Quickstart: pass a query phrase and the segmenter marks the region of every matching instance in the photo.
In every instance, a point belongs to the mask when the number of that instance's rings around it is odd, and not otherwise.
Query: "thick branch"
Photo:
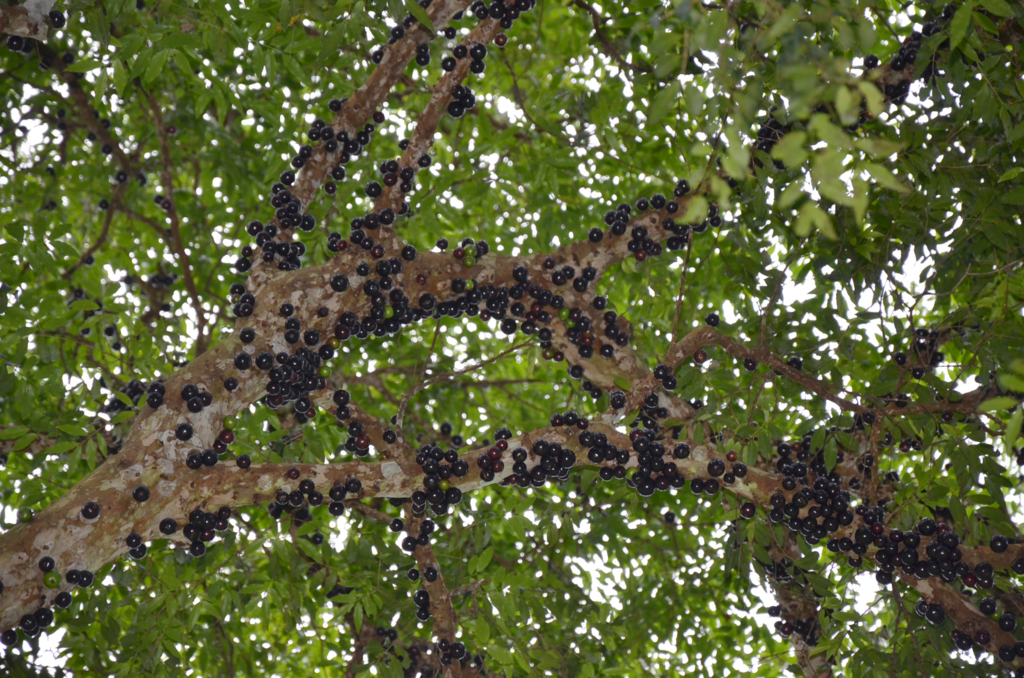
[[[49,27],[45,20],[43,13],[35,14],[29,11],[25,6],[0,6],[0,33],[3,33],[41,40],[46,40]]]

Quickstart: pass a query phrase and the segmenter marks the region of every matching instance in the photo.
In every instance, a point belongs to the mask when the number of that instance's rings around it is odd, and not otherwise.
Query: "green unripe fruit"
[[[50,571],[44,575],[44,584],[47,588],[54,589],[59,587],[61,583],[61,575],[55,571]]]
[[[559,317],[564,321],[568,320],[570,315],[570,310],[566,307],[562,307],[558,312]]]
[[[332,369],[328,365],[324,364],[319,368],[318,372],[319,376],[323,377],[325,379],[329,379],[332,373]]]
[[[223,418],[222,425],[224,429],[229,430],[233,430],[237,427],[238,421],[235,416],[227,416]]]
[[[463,258],[462,262],[465,269],[472,268],[475,264],[476,258],[468,255]]]

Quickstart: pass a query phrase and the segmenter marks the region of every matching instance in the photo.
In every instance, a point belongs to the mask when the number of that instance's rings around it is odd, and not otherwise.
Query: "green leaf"
[[[512,654],[506,649],[499,646],[488,648],[488,654],[494,658],[501,666],[509,666],[513,663]]]
[[[973,0],[967,0],[957,8],[955,13],[949,24],[949,31],[950,49],[951,51],[957,47],[966,35],[972,16],[972,11],[974,4]]]
[[[142,79],[144,84],[149,84],[158,77],[163,70],[170,55],[171,50],[165,48],[160,50],[151,56]]]
[[[127,75],[122,62],[121,59],[114,58],[113,63],[113,75],[112,82],[119,95],[123,97],[125,93],[125,89],[127,81]]]
[[[1022,423],[1024,420],[1024,408],[1018,407],[1011,417],[1007,425],[1003,440],[1004,449],[1006,453],[1015,456],[1015,444],[1020,434]]]
[[[873,117],[876,117],[886,110],[887,105],[883,93],[872,83],[861,79],[857,84],[860,92],[864,95],[866,104],[869,112]]]
[[[877,182],[884,187],[894,190],[901,193],[909,193],[910,189],[900,182],[889,169],[884,166],[877,163],[869,162],[863,162],[859,165],[868,171],[875,180]]]
[[[489,640],[491,636],[490,626],[484,618],[478,618],[474,626],[476,641],[482,645],[485,645]]]
[[[38,434],[30,433],[23,436],[16,441],[12,448],[14,452],[20,451],[26,448],[38,438]]]
[[[132,410],[124,411],[119,413],[112,419],[112,423],[116,424],[125,422],[131,419],[136,416],[136,412]]]
[[[631,389],[631,385],[629,380],[622,376],[616,376],[613,381],[616,386],[623,391],[628,393]]]
[[[1010,169],[1003,173],[998,180],[999,184],[1000,183],[1011,180],[1015,178],[1024,172],[1024,167],[1017,166]]]
[[[1019,205],[1024,204],[1024,186],[1020,186],[1009,192],[1002,195],[1000,199],[1004,204]]]
[[[0,430],[0,440],[12,440],[21,437],[30,431],[29,427],[21,425],[14,425]]]
[[[788,184],[776,201],[776,205],[778,209],[783,210],[787,209],[806,195],[800,182],[793,182]]]
[[[827,472],[831,472],[835,468],[838,452],[838,447],[835,438],[831,438],[825,447],[823,455]]]
[[[479,560],[477,564],[477,571],[483,571],[488,566],[492,559],[494,550],[493,547],[487,547],[480,555]]]
[[[353,609],[353,623],[355,628],[357,632],[361,630],[363,619],[363,609],[360,604],[356,604]]]
[[[781,161],[788,167],[796,167],[802,164],[808,158],[808,152],[802,147],[808,138],[806,132],[800,131],[795,131],[787,134],[772,148],[771,153],[772,157]]]
[[[979,0],[981,5],[988,11],[993,14],[1000,17],[1009,17],[1014,15],[1014,9],[1004,0]]]
[[[646,116],[646,125],[654,126],[663,118],[665,117],[672,108],[678,102],[679,98],[680,87],[678,81],[674,81],[661,89],[654,97],[648,109]]]
[[[706,217],[708,210],[708,201],[701,195],[696,195],[689,199],[686,212],[684,216],[683,221],[687,223],[699,223]]]
[[[69,435],[77,437],[83,437],[89,434],[83,428],[73,425],[67,424],[57,425],[57,429]]]
[[[425,28],[427,32],[433,34],[435,31],[433,24],[426,10],[415,0],[406,0],[405,5],[406,10]]]
[[[1002,410],[1008,410],[1018,405],[1018,401],[1012,398],[1004,396],[996,397],[983,401],[979,406],[979,411],[988,412]]]
[[[822,234],[830,239],[834,240],[839,239],[832,224],[831,217],[813,202],[806,202],[800,208],[797,219],[793,227],[797,236],[802,237],[808,237],[815,226]]]
[[[1011,374],[1002,374],[997,377],[997,382],[1004,391],[1024,392],[1024,378]]]
[[[81,299],[72,302],[69,306],[69,310],[76,313],[78,312],[99,310],[100,306],[95,302],[87,299]]]
[[[308,79],[307,73],[303,71],[298,61],[292,56],[286,54],[282,56],[282,60],[286,69],[293,75],[299,83],[305,83]]]
[[[189,78],[193,75],[191,65],[189,62],[187,57],[180,50],[175,48],[176,49],[171,49],[171,56],[178,67],[182,75]]]
[[[119,647],[120,642],[120,637],[121,633],[120,626],[116,618],[112,615],[108,615],[101,624],[101,634],[104,639],[111,648]]]
[[[86,58],[87,59],[81,59],[70,65],[65,68],[65,71],[73,73],[84,73],[98,68],[102,65],[98,60]]]
[[[54,455],[55,456],[63,454],[78,447],[79,443],[75,441],[63,441],[55,444],[43,451],[44,456]]]

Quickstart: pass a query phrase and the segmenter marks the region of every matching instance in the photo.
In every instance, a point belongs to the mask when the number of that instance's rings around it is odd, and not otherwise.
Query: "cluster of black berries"
[[[515,484],[522,488],[531,487],[542,487],[547,481],[558,482],[567,480],[571,470],[577,462],[576,454],[571,450],[564,448],[558,443],[541,440],[534,441],[531,452],[541,461],[528,470],[525,463],[528,454],[525,448],[520,447],[513,450],[513,474],[502,482],[507,485]],[[552,427],[574,427],[583,432],[581,436],[589,434],[587,420],[578,416],[575,412],[571,411],[562,414],[557,414],[552,417]]]
[[[311,214],[305,213],[303,203],[288,189],[296,180],[295,172],[289,168],[280,175],[280,181],[272,185],[270,202],[275,211],[274,216],[277,223],[263,224],[256,219],[247,224],[247,232],[256,239],[256,247],[263,250],[262,259],[269,264],[280,258],[278,268],[282,270],[296,270],[301,267],[301,258],[305,253],[305,247],[302,243],[282,241],[277,236],[297,228],[310,232],[316,227],[316,220]],[[324,151],[331,156],[337,154],[335,167],[331,170],[331,177],[336,181],[342,181],[346,176],[345,165],[364,151],[369,145],[376,127],[374,123],[368,123],[358,132],[351,136],[344,130],[337,132],[321,119],[317,117],[306,134],[311,141],[322,141]],[[241,255],[236,261],[235,269],[242,274],[250,269],[255,251],[252,246],[247,245],[242,248]],[[291,159],[291,166],[296,169],[302,168],[313,154],[313,147],[307,144],[300,147],[298,154]],[[331,99],[328,107],[336,113],[342,109],[345,100]],[[329,182],[324,187],[327,193],[333,195],[337,189],[336,184]],[[375,112],[374,121],[383,122],[385,118],[381,112]]]
[[[424,589],[417,589],[413,595],[413,601],[416,607],[416,617],[419,621],[424,622],[428,621],[432,615],[430,611],[430,597],[429,592]]]
[[[508,448],[508,441],[511,437],[511,432],[506,429],[500,429],[495,435],[495,443],[477,457],[477,465],[480,469],[480,478],[486,482],[494,480],[495,476],[503,473],[505,469],[503,454]],[[520,461],[516,457],[521,456],[525,462],[525,454],[514,454],[514,461]]]
[[[424,474],[423,489],[413,493],[411,498],[413,514],[419,515],[424,513],[428,504],[435,515],[445,515],[451,506],[460,503],[462,499],[462,491],[451,484],[451,477],[459,478],[464,477],[469,473],[469,464],[458,456],[456,450],[451,448],[444,450],[438,445],[422,445],[417,454],[416,459]]]
[[[54,613],[49,607],[42,607],[33,613],[23,615],[19,621],[19,627],[26,638],[31,639],[36,637],[54,623]],[[64,581],[79,588],[88,588],[92,586],[95,580],[93,573],[87,570],[70,569],[64,576]],[[53,579],[53,583],[47,582],[47,587],[55,587],[60,585],[60,575],[53,571],[56,564],[51,557],[45,557],[39,563],[40,569]],[[59,609],[66,609],[72,604],[72,594],[67,591],[62,591],[53,597],[53,605]],[[9,647],[17,643],[19,638],[18,631],[12,628],[0,633],[0,644]],[[3,591],[3,583],[0,581],[0,595]]]
[[[206,512],[199,508],[195,509],[189,513],[188,522],[183,529],[183,534],[190,542],[189,553],[194,557],[202,557],[206,552],[206,544],[214,540],[217,532],[222,532],[228,529],[232,512],[230,507],[220,507],[217,513]],[[162,534],[169,536],[174,534],[178,528],[177,522],[170,517],[161,521],[159,528]]]
[[[599,472],[600,477],[606,482],[616,478],[623,481],[627,475],[626,465],[631,457],[629,449],[618,449],[615,445],[608,443],[607,438],[602,432],[592,433],[588,431],[580,435],[579,439],[580,443],[587,451],[588,460],[594,464],[602,464],[606,462],[617,462],[617,466],[602,466]]]
[[[354,218],[351,222],[350,241],[370,253],[376,260],[384,256],[384,246],[376,243],[365,231],[375,232],[378,227],[394,224],[397,216],[403,216],[409,212],[409,203],[403,201],[397,214],[390,208],[386,207],[377,212],[369,212],[365,216]],[[404,167],[399,174],[396,166],[394,172],[387,172],[384,176],[386,182],[391,186],[401,178],[400,191],[409,192],[413,189],[412,180],[415,176],[415,171],[410,167]],[[373,197],[380,196],[382,189],[376,181],[366,184],[365,190],[368,196]],[[348,246],[342,243],[340,235],[333,233],[328,238],[338,240],[337,251],[343,251]],[[429,167],[430,161],[429,155],[422,155],[420,165]],[[397,161],[392,160],[385,163],[390,170],[390,163],[397,165]]]
[[[442,666],[449,665],[455,661],[465,664],[469,657],[468,653],[464,644],[460,642],[453,642],[448,639],[442,638],[436,644],[436,649],[440,655],[438,659]]]
[[[486,255],[489,251],[489,243],[483,240],[477,241],[467,237],[454,249],[452,254],[455,259],[460,260],[465,268],[471,268],[475,263],[477,259]]]
[[[602,390],[587,379],[583,379],[581,386],[584,392],[589,393],[594,400],[598,399],[604,394]],[[582,379],[584,375],[584,369],[582,365],[577,364],[569,366],[568,375],[574,379]],[[603,344],[601,350],[601,355],[609,359],[614,353],[614,348],[607,344]],[[562,359],[560,352],[554,359],[559,363]],[[577,343],[574,339],[572,343]]]
[[[326,342],[316,351],[310,350],[320,342],[319,331],[309,329],[300,337],[307,345],[301,346],[293,353],[280,352],[275,355],[268,351],[264,351],[251,358],[248,353],[240,352],[235,357],[235,367],[242,371],[248,370],[253,364],[259,369],[267,372],[265,404],[275,410],[287,403],[292,403],[297,418],[301,416],[300,424],[316,416],[316,412],[309,395],[326,388],[326,379],[319,372],[325,361],[334,357],[334,349]],[[298,334],[301,325],[297,318],[288,318],[286,322],[286,333]]]
[[[235,441],[235,432],[225,427],[219,433],[213,443],[212,448],[201,451],[192,451],[186,458],[186,465],[195,471],[204,466],[215,466],[220,456],[228,452],[228,446]],[[184,441],[191,439],[193,431],[189,423],[178,424],[175,432],[178,439]],[[225,425],[234,427],[234,418],[226,418]]]
[[[118,392],[128,397],[131,402],[131,407],[115,396],[111,397],[103,406],[101,411],[110,414],[115,414],[129,409],[137,405],[138,402],[147,391],[140,380],[132,379],[119,388]]]
[[[270,202],[275,211],[274,216],[282,229],[293,229],[297,228],[309,232],[315,228],[316,220],[311,214],[303,214],[303,203],[291,193],[287,186],[293,184],[295,180],[294,172],[287,170],[280,177],[281,181],[272,185],[271,190],[272,196]],[[259,220],[252,220],[247,225],[247,234],[257,238],[257,246],[262,247],[268,238],[272,239],[276,237],[278,233],[276,228],[272,230],[266,228],[267,238],[259,239],[260,232],[265,230]],[[313,151],[309,145],[303,145],[300,150],[300,157]]]
[[[564,308],[560,313],[563,317],[567,315],[567,329],[565,335],[571,344],[577,347],[577,353],[580,359],[587,360],[593,357],[594,351],[595,338],[591,319],[578,308],[571,308],[566,315]],[[606,358],[611,358],[614,354],[614,348],[611,344],[601,343],[601,355]],[[581,378],[584,372],[582,366],[574,364],[569,370],[570,377]]]
[[[737,461],[738,455],[735,450],[729,450],[725,456],[725,461],[718,459],[714,459],[709,462],[707,466],[707,472],[714,478],[721,478],[721,482],[728,486],[733,485],[737,480],[745,477],[748,469],[744,463]],[[726,463],[731,464],[731,468],[727,470]]]
[[[309,510],[311,506],[320,506],[324,500],[323,496],[319,491],[315,494],[311,491],[309,497],[300,490],[289,492],[278,492],[274,500],[267,505],[268,513],[273,519],[278,520],[285,516],[290,517],[294,526],[299,527],[312,519],[312,515]],[[339,505],[333,515],[340,515],[343,511],[343,505]]]
[[[770,500],[772,508],[768,513],[769,520],[775,523],[784,523],[791,531],[801,534],[809,544],[816,544],[841,527],[850,526],[854,520],[854,512],[850,510],[850,493],[841,489],[838,480],[818,476],[812,486],[804,486],[787,502],[781,491],[773,495]],[[857,545],[847,538],[829,540],[828,549],[836,553],[853,551],[857,560],[850,562],[855,566],[860,564],[860,558],[867,550],[867,545]],[[803,519],[800,513],[810,504]],[[868,516],[876,516],[876,512],[868,512]],[[788,479],[793,480],[795,476],[789,475]]]
[[[155,205],[156,205],[165,211],[169,211],[172,207],[172,203],[169,198],[166,197],[161,194],[155,194],[153,200]]]
[[[413,183],[417,170],[411,166],[401,166],[398,160],[390,159],[381,163],[378,168],[381,175],[381,180],[384,186],[392,187],[397,185],[403,194],[411,193],[415,187]],[[379,224],[388,225],[394,222],[395,216],[393,210],[387,209],[377,214]],[[417,160],[417,164],[421,167],[430,165],[430,155],[425,155]],[[403,215],[409,209],[406,205],[402,210]],[[375,194],[369,197],[377,197]],[[366,194],[370,195],[369,189]]]
[[[282,490],[278,491],[273,502],[268,505],[268,513],[275,519],[279,519],[285,513],[292,514],[292,518],[300,523],[307,521],[311,518],[308,507],[320,506],[325,500],[322,494],[315,488],[315,483],[308,478],[301,481],[297,490],[289,492]],[[349,494],[356,495],[361,491],[362,485],[358,478],[349,477],[344,484],[335,484],[329,491],[330,502],[328,506],[329,513],[333,516],[341,516],[344,512],[344,506],[343,502]],[[291,468],[287,473],[288,479],[297,480],[300,474],[297,468]],[[319,540],[322,544],[322,534]]]
[[[674,462],[665,460],[666,449],[662,443],[653,439],[652,431],[648,429],[635,428],[629,433],[633,449],[638,454],[636,471],[626,477],[627,485],[635,489],[640,496],[647,497],[652,496],[656,490],[665,491],[671,488],[680,489],[686,486],[686,479]],[[706,493],[710,495],[718,492],[718,481],[709,480],[707,485],[699,478],[694,478],[691,482],[691,489],[695,494]],[[673,458],[679,459],[688,457],[691,451],[686,443],[677,443],[673,450]]]
[[[970,650],[975,639],[981,646],[989,643],[991,639],[987,632],[980,638],[972,639],[970,635],[954,628],[952,635],[955,645],[962,650]],[[997,650],[998,657],[1004,662],[1011,662],[1018,658],[1024,658],[1024,642],[1017,642],[1014,646],[1004,645]],[[1017,620],[1015,615],[1007,610],[998,618],[997,623],[1000,629],[1008,633],[1013,633],[1017,627]],[[987,616],[991,617],[997,613],[997,601],[993,598],[984,598],[979,602],[978,607],[981,612]],[[1014,676],[1023,675],[1024,671],[1019,670]]]
[[[176,283],[178,278],[177,274],[156,273],[146,277],[147,284],[156,289],[167,289]]]
[[[897,366],[904,368],[911,362],[911,376],[915,379],[923,379],[929,371],[940,365],[945,359],[944,353],[936,349],[941,335],[938,330],[923,328],[917,328],[914,332],[915,339],[911,345],[911,351],[914,357],[911,361],[905,352],[898,351],[893,354],[893,359]]]
[[[353,453],[360,458],[369,455],[371,442],[369,438],[365,433],[362,424],[352,420],[345,428],[349,436],[343,445],[344,449]],[[393,442],[398,437],[390,430],[384,434],[386,438],[390,437],[386,434],[391,433],[395,438],[389,442]],[[340,421],[338,425],[342,425]]]
[[[397,629],[390,627],[379,626],[374,629],[376,634],[381,640],[381,642],[385,647],[394,643],[398,638],[398,633]]]
[[[30,38],[14,35],[7,36],[6,45],[9,50],[15,53],[19,53],[27,55],[36,52],[36,41]]]
[[[326,595],[327,599],[332,599],[338,596],[350,594],[356,589],[338,584],[335,584]],[[335,600],[335,605],[343,605],[344,603]]]
[[[499,20],[499,25],[506,30],[510,29],[514,23],[522,14],[534,8],[536,4],[536,0],[518,0],[512,5],[508,5],[501,0],[493,0],[489,5],[480,0],[476,0],[468,10],[481,20],[492,18]]]
[[[235,282],[231,285],[229,290],[231,295],[232,310],[236,317],[250,317],[255,310],[256,300],[253,294],[247,292],[243,284]]]
[[[376,275],[372,278],[370,264],[362,261],[357,267],[357,273],[367,279],[360,288],[361,292],[370,299],[371,305],[368,313],[361,319],[352,312],[346,312],[339,317],[334,326],[334,341],[346,341],[350,338],[364,339],[372,335],[380,337],[397,333],[403,326],[431,316],[428,310],[411,307],[411,301],[403,291],[395,288],[393,276],[401,272],[404,263],[399,258],[377,261],[372,271]],[[332,277],[331,284],[334,291],[345,291],[349,284],[346,276],[339,274]],[[409,260],[415,259],[415,250],[408,246],[402,253]]]
[[[913,66],[924,38],[937,34],[942,30],[940,23],[948,21],[952,18],[956,11],[956,5],[948,4],[943,7],[941,15],[938,19],[924,23],[921,32],[913,31],[903,42],[889,64],[892,71],[901,73],[909,67],[913,70]],[[899,105],[905,102],[912,79],[902,79],[897,82],[887,84],[884,89],[884,95],[891,102]],[[942,75],[937,70],[937,63],[934,55],[921,76],[923,80],[930,81],[937,75]],[[879,67],[880,61],[875,54],[869,54],[864,59],[864,66],[867,71]],[[948,48],[948,39],[939,48]]]
[[[417,22],[415,17],[410,14],[404,17],[401,23],[390,29],[387,45],[394,44],[406,35],[407,29],[411,29]],[[417,46],[416,55],[416,64],[422,67],[429,65],[430,61],[429,46],[424,43]],[[378,47],[371,52],[371,61],[375,64],[380,64],[384,55],[384,47]],[[446,38],[453,39],[457,33],[453,27],[446,27],[443,32]],[[432,5],[432,0],[418,0],[418,4],[425,9]],[[452,21],[459,21],[464,17],[461,11],[452,16]]]
[[[475,96],[472,90],[468,87],[460,84],[454,87],[452,93],[452,98],[447,107],[448,114],[455,118],[460,118],[468,111],[472,110],[476,102]],[[454,67],[454,59],[451,67]]]
[[[431,543],[430,536],[435,530],[436,525],[431,519],[425,519],[420,524],[419,534],[415,536],[410,532],[403,539],[401,543],[401,548],[408,553],[413,553],[420,546],[425,546]],[[404,522],[397,518],[392,521],[390,528],[391,530],[397,532],[405,530]]]
[[[663,364],[659,364],[655,368],[653,372],[654,377],[659,380],[666,391],[673,391],[678,385],[678,381],[670,367]]]
[[[73,287],[69,296],[66,302],[66,307],[78,300],[87,300],[92,301],[97,304],[100,308],[87,310],[82,312],[83,321],[103,312],[103,303],[102,299],[93,299],[80,288]],[[85,337],[91,335],[91,328],[87,326],[83,326],[80,330],[81,336]],[[92,260],[91,256],[82,259],[83,265],[92,265],[88,261]]]
[[[47,46],[36,41],[31,38],[24,38],[20,36],[7,36],[7,49],[17,54],[24,54],[29,55],[36,54],[39,58],[39,71],[48,71],[53,67],[55,60],[55,54]],[[50,18],[54,28],[62,28],[65,23],[65,18],[59,11],[52,11]],[[66,66],[71,66],[75,61],[75,52],[66,52],[60,55],[60,61]],[[66,73],[65,75],[76,80],[80,80],[85,77],[85,73]],[[57,22],[55,16],[59,16],[59,26]]]
[[[187,458],[186,462],[190,468],[197,469],[204,465],[211,466],[216,464],[217,455],[225,453],[230,445],[235,441],[234,427],[235,421],[233,417],[226,417],[223,422],[224,427],[213,442],[213,450],[191,453]],[[200,390],[195,384],[186,384],[181,389],[180,396],[190,413],[198,413],[213,403],[212,394],[204,390]],[[157,381],[150,384],[146,391],[147,396],[146,405],[154,409],[162,406],[166,392],[166,386],[161,382]],[[194,430],[190,423],[184,422],[177,425],[175,435],[179,441],[186,442],[192,439]]]
[[[945,524],[926,518],[919,522],[916,532],[902,533],[898,530],[892,530],[887,537],[883,535],[876,543],[880,549],[875,559],[881,574],[893,572],[898,565],[906,575],[919,578],[938,577],[948,583],[960,578],[964,586],[991,589],[994,585],[995,570],[989,562],[981,561],[972,568],[964,561],[960,538]],[[1006,552],[1010,542],[999,534],[991,538],[989,546],[994,553]],[[1011,569],[1018,574],[1024,574],[1024,559],[1018,558],[1011,563]],[[927,558],[923,560],[917,548],[927,540],[924,554]],[[878,559],[883,552],[888,554]]]
[[[603,334],[609,341],[620,347],[627,347],[630,342],[630,337],[628,332],[619,326],[617,322],[619,318],[618,314],[613,311],[605,311],[602,317],[604,325]],[[614,347],[607,343],[602,343],[600,350],[601,355],[606,358],[611,358],[614,354]],[[593,304],[599,309],[606,307],[606,300],[602,297],[595,297],[594,303],[600,299],[600,303]],[[586,334],[584,331],[582,338],[585,338]]]
[[[775,622],[774,627],[777,632],[784,638],[788,638],[795,633],[800,637],[810,646],[815,646],[820,637],[820,627],[817,619],[811,618],[805,618],[796,620],[781,619]],[[778,606],[772,606],[768,610],[770,616],[779,617],[782,609]]]
[[[271,222],[265,225],[254,219],[247,226],[247,231],[251,234],[255,234],[256,248],[263,250],[261,257],[265,263],[273,263],[277,260],[279,270],[285,271],[298,270],[302,266],[301,257],[307,252],[304,244],[300,242],[287,242],[276,238],[279,232],[278,227]],[[256,253],[252,245],[244,245],[241,250],[241,255],[235,264],[236,270],[241,273],[249,270],[252,264],[251,260]],[[315,219],[309,214],[300,216],[296,214],[291,216],[300,221],[299,226],[305,230],[312,230],[315,226]],[[290,203],[290,207],[281,209],[293,209],[295,205],[302,206],[297,200]]]
[[[416,55],[415,60],[416,64],[422,67],[426,67],[430,63],[431,59],[429,47],[429,43],[422,43],[416,47]]]
[[[206,407],[210,406],[214,400],[212,394],[205,390],[200,390],[195,384],[187,383],[180,390],[181,401],[185,403],[188,410],[193,413],[199,413]],[[153,382],[148,386],[146,404],[152,408],[159,408],[162,404],[167,390],[162,382]]]

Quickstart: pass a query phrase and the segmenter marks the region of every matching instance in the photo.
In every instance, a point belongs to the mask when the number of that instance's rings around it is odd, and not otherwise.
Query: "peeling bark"
[[[49,27],[42,13],[31,12],[24,4],[20,6],[0,6],[0,33],[4,33],[39,40],[46,40]]]

